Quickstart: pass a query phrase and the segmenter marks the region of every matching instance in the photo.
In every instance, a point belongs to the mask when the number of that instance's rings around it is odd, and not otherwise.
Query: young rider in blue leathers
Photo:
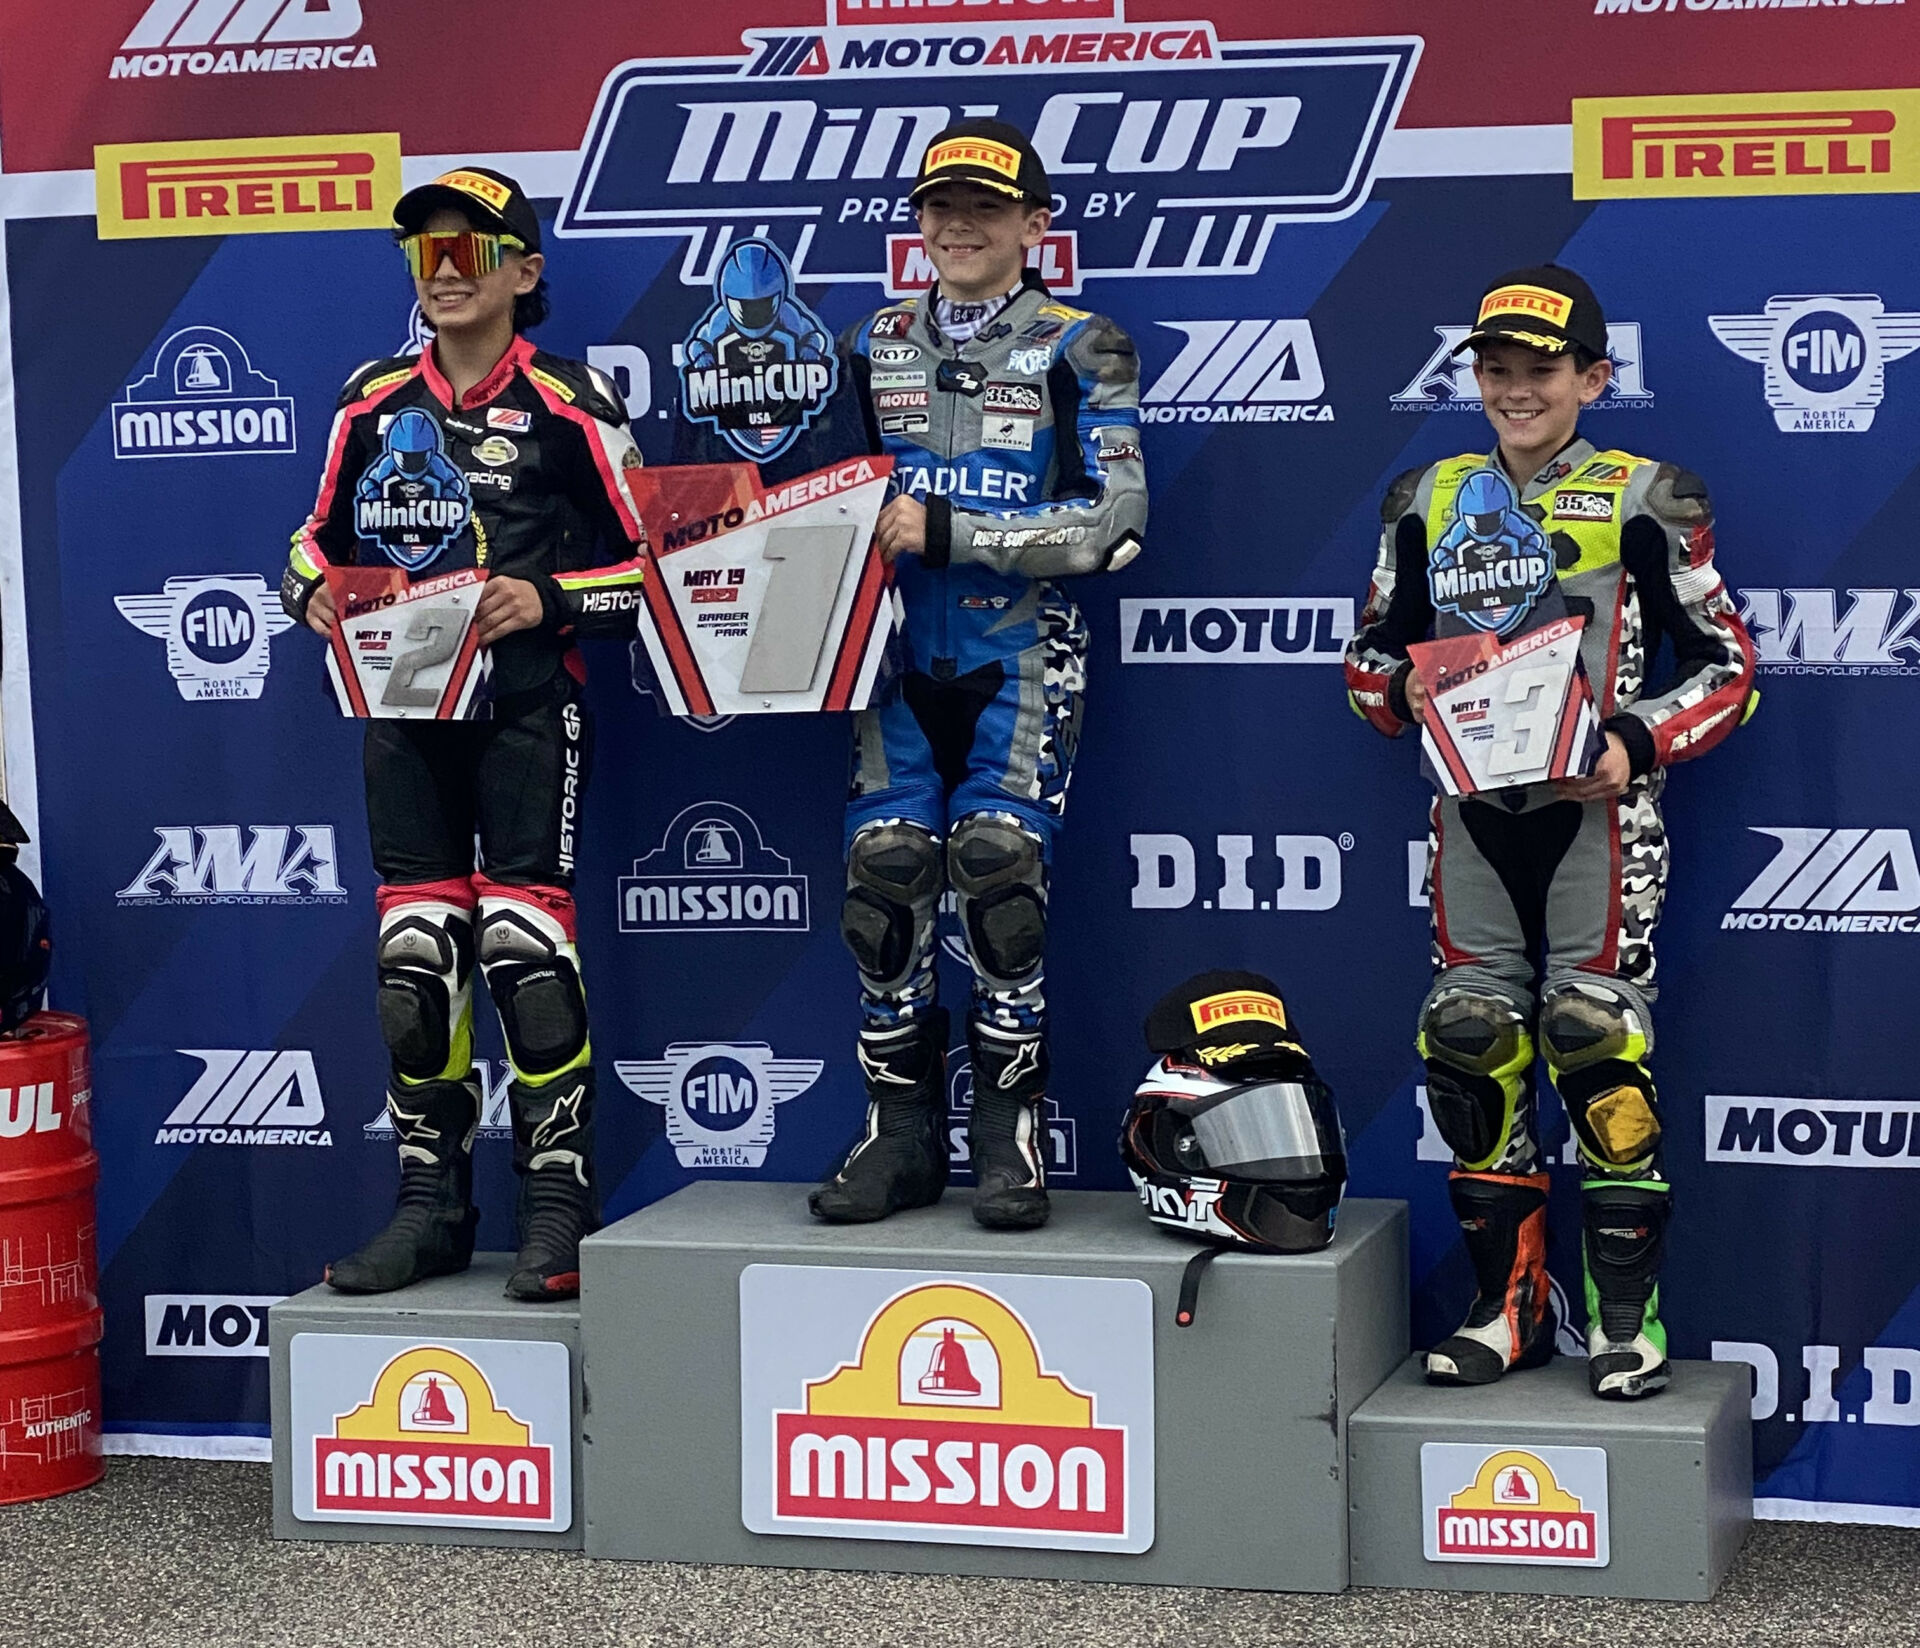
[[[943,892],[951,886],[974,979],[967,1027],[974,1095],[969,1135],[977,1221],[990,1228],[1034,1228],[1048,1217],[1042,1154],[1047,1061],[1043,971],[1048,869],[1077,740],[1088,647],[1085,620],[1054,578],[1121,568],[1138,554],[1147,513],[1134,345],[1113,322],[1056,301],[1023,266],[1049,225],[1051,185],[1025,136],[1000,122],[971,120],[946,129],[929,145],[913,195],[938,286],[862,321],[843,341],[873,446],[895,459],[895,493],[877,527],[906,611],[906,673],[897,698],[860,716],[848,832],[848,885],[841,926],[861,976],[863,1021],[858,1050],[870,1097],[866,1126],[809,1204],[825,1220],[867,1221],[939,1199],[947,1179],[944,1072],[948,1020],[936,1003],[933,928]]]

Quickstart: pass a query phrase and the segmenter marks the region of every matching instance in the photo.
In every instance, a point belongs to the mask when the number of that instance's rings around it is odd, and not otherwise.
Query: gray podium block
[[[580,1550],[584,1542],[584,1497],[579,1440],[583,1402],[580,1313],[577,1301],[530,1304],[507,1300],[502,1292],[514,1256],[504,1253],[478,1253],[464,1274],[427,1280],[389,1295],[345,1295],[321,1284],[274,1306],[269,1313],[273,1502],[273,1531],[275,1538],[354,1542],[394,1542]],[[292,1511],[290,1346],[295,1335],[311,1333],[400,1337],[425,1340],[535,1340],[566,1345],[570,1372],[572,1516],[568,1529],[557,1532],[505,1528],[424,1526],[299,1520]]]
[[[1354,1415],[1349,1431],[1352,1579],[1354,1585],[1693,1601],[1710,1600],[1746,1539],[1752,1520],[1752,1464],[1749,1369],[1743,1364],[1674,1362],[1672,1383],[1659,1395],[1629,1404],[1598,1400],[1589,1393],[1584,1360],[1568,1357],[1476,1389],[1428,1386],[1416,1356],[1408,1360]],[[1468,1443],[1490,1448],[1604,1448],[1611,1550],[1604,1568],[1426,1560],[1420,1450],[1426,1443]]]
[[[1346,1462],[1348,1417],[1407,1353],[1407,1217],[1404,1203],[1359,1199],[1341,1207],[1335,1244],[1314,1256],[1223,1255],[1206,1273],[1193,1326],[1173,1324],[1181,1273],[1198,1246],[1150,1225],[1132,1194],[1056,1191],[1052,1222],[1040,1232],[994,1233],[975,1226],[964,1190],[937,1205],[864,1226],[826,1226],[808,1216],[804,1186],[701,1181],[591,1237],[581,1249],[589,1420],[583,1450],[589,1556],[1335,1592],[1348,1585]],[[742,1522],[740,1272],[763,1263],[913,1271],[1142,1279],[1153,1294],[1155,1541],[1143,1554],[753,1533]]]

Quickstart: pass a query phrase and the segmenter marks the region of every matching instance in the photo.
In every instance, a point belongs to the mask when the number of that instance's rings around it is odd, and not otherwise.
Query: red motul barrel
[[[89,1046],[85,1021],[71,1015],[43,1011],[0,1043],[0,1504],[51,1497],[90,1485],[103,1475],[98,1347],[103,1325],[97,1297],[94,1194],[99,1162],[91,1147]]]

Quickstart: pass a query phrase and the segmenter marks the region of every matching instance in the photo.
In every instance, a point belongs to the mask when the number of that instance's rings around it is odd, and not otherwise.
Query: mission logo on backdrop
[[[695,286],[712,281],[734,225],[764,224],[800,279],[858,280],[908,290],[920,273],[890,251],[877,225],[912,230],[906,195],[930,137],[960,116],[996,116],[1029,131],[1058,191],[1053,258],[1070,258],[1076,281],[1150,273],[1256,275],[1265,265],[1278,224],[1346,218],[1368,199],[1384,134],[1391,128],[1422,48],[1416,36],[1324,42],[1220,41],[1209,22],[1128,24],[1104,7],[1022,5],[1003,19],[966,6],[933,10],[840,6],[826,31],[753,33],[746,56],[623,63],[606,76],[587,132],[577,177],[555,225],[558,235],[658,236],[690,242],[680,279]]]
[[[280,395],[278,382],[255,370],[245,347],[231,334],[210,326],[192,326],[173,333],[157,350],[152,372],[128,385],[110,410],[116,459],[269,453],[290,455],[297,450],[293,399]]]
[[[804,932],[809,930],[808,877],[794,874],[791,859],[765,846],[758,823],[740,807],[712,800],[682,809],[669,824],[660,845],[634,861],[632,875],[618,878],[619,929],[624,932]]]

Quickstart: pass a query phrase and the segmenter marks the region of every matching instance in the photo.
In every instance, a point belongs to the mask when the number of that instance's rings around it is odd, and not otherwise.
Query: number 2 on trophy
[[[1487,757],[1487,771],[1491,776],[1502,777],[1542,767],[1544,760],[1543,746],[1549,745],[1558,724],[1571,669],[1569,664],[1555,662],[1513,669],[1503,699],[1508,706],[1521,706],[1508,719],[1508,736],[1494,744]]]
[[[420,674],[455,657],[471,619],[470,614],[443,609],[416,614],[403,633],[404,641],[423,643],[398,655],[381,696],[382,705],[395,708],[432,708],[439,702],[440,689],[413,685]]]

